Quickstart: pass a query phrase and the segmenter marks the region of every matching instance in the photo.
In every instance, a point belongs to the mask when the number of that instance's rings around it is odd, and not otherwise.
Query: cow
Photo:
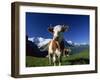
[[[49,43],[48,52],[49,62],[50,66],[52,63],[54,66],[57,65],[57,62],[60,67],[61,63],[61,60],[63,59],[61,59],[63,54],[64,48],[64,40],[63,33],[68,30],[68,26],[64,25],[57,25],[53,27],[50,26],[48,29],[49,32],[53,34],[53,38]]]
[[[69,54],[70,56],[71,50],[70,48],[64,48],[63,52],[63,56],[66,57],[67,56],[68,58]]]

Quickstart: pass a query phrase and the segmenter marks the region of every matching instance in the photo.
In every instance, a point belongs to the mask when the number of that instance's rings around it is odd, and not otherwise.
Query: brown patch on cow
[[[53,27],[49,27],[48,30],[49,32],[53,33]]]
[[[54,52],[56,49],[60,50],[60,46],[58,42],[59,41],[53,40],[52,41],[52,48]]]
[[[60,51],[63,51],[65,47],[64,45],[64,41],[63,39],[60,43],[58,39],[60,39],[58,37],[56,38],[52,41],[56,41],[57,45],[58,44]]]
[[[57,49],[61,51],[65,50],[64,49],[64,43],[63,42],[59,43],[58,41],[54,40],[52,40],[52,48],[54,52],[56,49]],[[49,45],[51,42],[50,40]]]
[[[48,44],[49,47],[51,43],[52,45],[52,49],[55,53],[55,51],[57,48],[60,52],[61,50],[62,55],[63,54],[65,46],[64,45],[64,41],[61,41],[59,44],[59,42],[55,40],[51,40]]]
[[[62,32],[68,31],[68,26],[63,25],[63,27],[61,29]]]

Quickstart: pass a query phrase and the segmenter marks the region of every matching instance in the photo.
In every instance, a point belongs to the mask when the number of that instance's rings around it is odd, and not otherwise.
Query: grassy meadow
[[[81,52],[76,54],[72,54],[67,57],[62,57],[62,65],[76,65],[89,64],[89,50],[87,49]],[[40,57],[26,56],[26,67],[33,67],[46,66],[52,66],[50,65],[49,65],[48,58],[46,57],[40,58],[42,57]]]

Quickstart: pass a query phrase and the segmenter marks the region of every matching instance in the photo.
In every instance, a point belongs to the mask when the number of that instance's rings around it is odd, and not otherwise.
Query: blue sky
[[[77,43],[89,43],[89,15],[75,15],[71,14],[73,15],[69,14],[71,15],[67,14],[59,14],[43,13],[36,13],[26,12],[26,35],[28,35],[28,37],[39,37],[48,38],[52,38],[52,34],[47,31],[49,30],[47,30],[50,24],[52,24],[52,26],[54,26],[60,24],[65,24],[69,26],[69,28],[68,32],[66,32],[64,33],[64,37],[66,40],[70,40]]]

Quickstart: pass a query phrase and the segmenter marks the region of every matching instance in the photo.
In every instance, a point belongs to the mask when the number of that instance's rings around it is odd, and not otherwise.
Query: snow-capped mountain
[[[71,44],[69,45],[78,46],[84,46],[89,44],[84,42],[85,43],[79,43],[73,42],[69,40],[68,42],[66,39],[67,43]]]
[[[32,51],[37,51],[37,52],[35,52],[36,54],[42,55],[42,54],[45,55],[48,54],[48,44],[50,42],[51,39],[50,38],[43,38],[43,37],[31,37],[31,38],[28,38],[28,41],[31,43],[30,45],[32,47]],[[89,49],[89,44],[86,43],[76,43],[70,40],[64,40],[64,45],[65,45],[65,48],[68,48],[69,47],[71,49],[71,54],[78,53],[86,49]],[[29,49],[30,52],[30,49]],[[36,46],[38,46],[36,47]],[[36,49],[38,49],[36,50]],[[33,52],[33,53],[35,53]],[[43,53],[41,54],[41,53]],[[33,45],[33,46],[32,46]]]
[[[50,42],[51,39],[49,38],[37,37],[30,37],[32,38],[28,38],[28,40],[33,42],[40,48],[46,45]],[[73,47],[78,46],[84,46],[89,44],[85,43],[77,43],[70,40],[65,40],[64,42],[66,47],[70,46],[68,47],[72,46],[70,47],[75,46]]]
[[[49,39],[46,39],[42,37],[31,37],[33,38],[28,38],[28,40],[34,42],[39,48],[47,44],[47,42],[48,44],[51,39],[47,38]]]

